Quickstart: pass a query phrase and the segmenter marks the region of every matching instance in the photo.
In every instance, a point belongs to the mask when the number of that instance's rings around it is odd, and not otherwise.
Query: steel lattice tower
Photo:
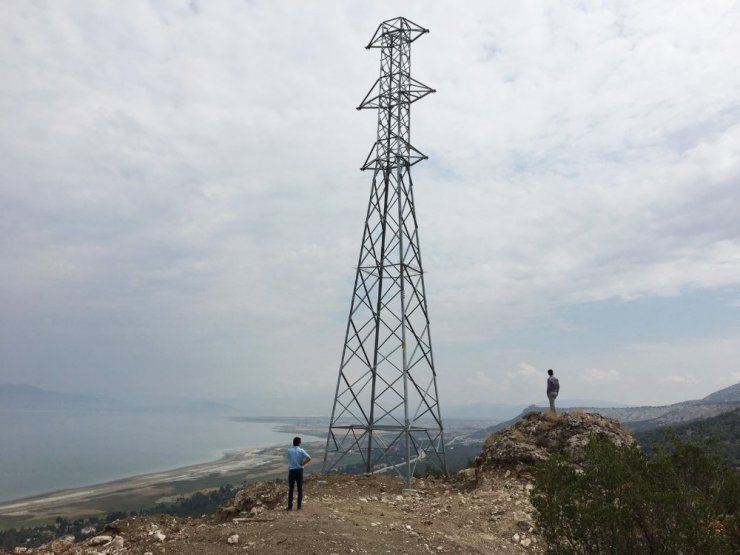
[[[394,469],[410,484],[417,463],[423,461],[446,472],[442,423],[439,404],[410,167],[427,157],[410,145],[410,104],[436,91],[410,77],[410,44],[429,31],[402,17],[382,22],[366,48],[379,48],[381,54],[380,77],[357,109],[376,109],[378,114],[377,139],[361,170],[373,170],[371,190],[324,459],[323,471],[359,465],[368,473]]]

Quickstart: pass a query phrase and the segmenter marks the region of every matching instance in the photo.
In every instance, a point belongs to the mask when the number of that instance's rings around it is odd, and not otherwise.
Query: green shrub
[[[554,457],[536,468],[532,498],[537,526],[548,542],[548,552],[560,554],[709,554],[740,553],[740,537],[738,511],[740,500],[740,472],[724,463],[704,445],[684,442],[674,438],[650,459],[635,446],[620,449],[608,441],[595,439],[587,445],[584,465],[580,469],[562,458]]]

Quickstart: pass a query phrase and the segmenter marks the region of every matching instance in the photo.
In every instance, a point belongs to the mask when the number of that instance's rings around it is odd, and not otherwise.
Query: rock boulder
[[[631,445],[634,441],[629,432],[616,421],[596,413],[575,411],[557,414],[533,412],[526,415],[514,425],[489,436],[476,460],[476,468],[497,467],[521,464],[529,465],[546,460],[553,454],[563,455],[576,464],[583,462],[585,445],[594,437],[604,438],[619,446]]]

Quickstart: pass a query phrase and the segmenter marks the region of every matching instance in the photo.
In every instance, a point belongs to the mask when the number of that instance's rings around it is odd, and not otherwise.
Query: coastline
[[[221,484],[271,478],[283,474],[285,465],[283,447],[273,446],[260,448],[243,448],[226,451],[218,460],[162,471],[129,477],[99,484],[61,490],[19,499],[0,502],[0,529],[15,527],[32,526],[52,521],[57,517],[101,516],[113,511],[126,511],[135,510],[177,497],[220,486]]]

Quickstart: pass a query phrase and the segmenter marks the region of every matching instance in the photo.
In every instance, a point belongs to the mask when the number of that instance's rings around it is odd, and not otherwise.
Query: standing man
[[[559,383],[558,379],[554,377],[554,373],[552,369],[548,369],[547,390],[547,396],[549,401],[550,409],[550,413],[556,413],[555,406],[555,400],[558,395],[559,391]]]
[[[289,485],[288,506],[286,511],[291,511],[293,506],[293,499],[294,485],[297,485],[297,509],[302,510],[302,501],[303,467],[312,459],[304,449],[300,447],[301,441],[300,437],[293,438],[293,447],[288,449],[289,469],[289,475],[288,477]]]

